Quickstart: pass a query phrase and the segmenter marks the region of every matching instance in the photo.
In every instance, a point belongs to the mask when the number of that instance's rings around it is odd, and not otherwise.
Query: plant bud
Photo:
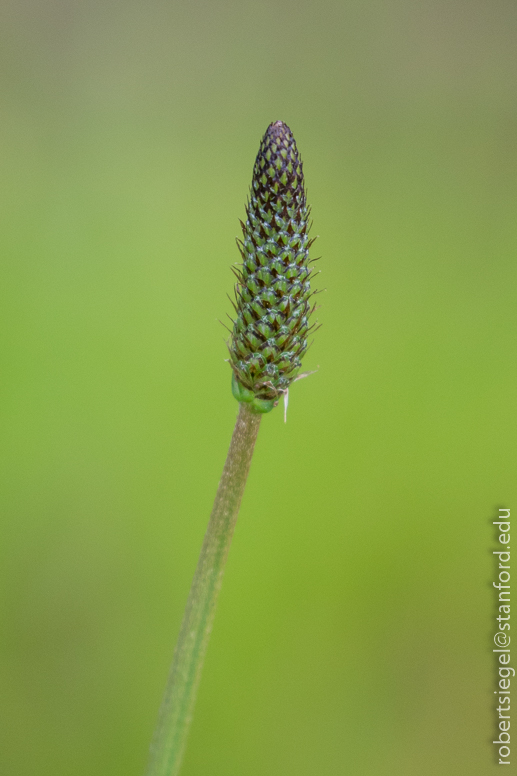
[[[309,209],[306,202],[302,164],[291,129],[280,120],[269,126],[263,138],[255,163],[245,225],[241,222],[244,240],[238,242],[243,262],[235,271],[238,281],[235,288],[236,312],[231,340],[228,344],[233,375],[232,388],[237,401],[249,402],[256,412],[269,412],[297,377],[308,344],[309,320],[312,310],[309,300],[311,296],[309,257]]]

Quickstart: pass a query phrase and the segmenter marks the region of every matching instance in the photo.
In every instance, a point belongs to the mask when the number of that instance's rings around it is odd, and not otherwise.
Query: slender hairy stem
[[[205,653],[213,621],[218,594],[220,589],[226,560],[248,474],[254,447],[262,416],[253,412],[248,404],[240,403],[236,424],[191,588],[153,741],[146,776],[178,776],[194,705]]]

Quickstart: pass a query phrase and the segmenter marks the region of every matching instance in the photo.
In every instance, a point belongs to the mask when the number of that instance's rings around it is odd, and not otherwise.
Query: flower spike
[[[239,245],[243,261],[238,270],[236,290],[236,316],[231,339],[228,344],[233,375],[232,388],[237,401],[249,403],[256,412],[269,412],[297,377],[302,357],[307,349],[307,338],[311,308],[309,301],[311,294],[309,259],[309,210],[306,201],[302,163],[290,128],[280,120],[269,125],[262,141],[255,163],[245,223],[241,223],[244,238]]]

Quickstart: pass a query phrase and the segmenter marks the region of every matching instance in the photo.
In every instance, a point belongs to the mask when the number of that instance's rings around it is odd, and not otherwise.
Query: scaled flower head
[[[306,202],[302,164],[291,129],[280,120],[269,125],[263,138],[255,163],[245,225],[242,221],[243,241],[238,241],[243,263],[236,271],[238,282],[235,289],[237,313],[229,346],[231,366],[234,374],[233,390],[237,400],[251,402],[257,411],[267,412],[274,407],[298,374],[302,357],[308,347],[309,319],[312,310],[309,300],[312,295],[310,280],[312,272],[309,266],[309,209]]]

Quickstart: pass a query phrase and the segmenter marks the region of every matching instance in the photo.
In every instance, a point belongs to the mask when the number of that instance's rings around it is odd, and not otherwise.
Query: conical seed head
[[[280,120],[269,125],[262,140],[254,167],[246,220],[242,225],[243,239],[239,246],[243,262],[237,273],[239,281],[236,286],[236,317],[229,347],[231,364],[238,386],[260,400],[277,400],[295,379],[308,344],[311,288],[309,262],[309,210],[306,203],[302,163],[290,128]]]

